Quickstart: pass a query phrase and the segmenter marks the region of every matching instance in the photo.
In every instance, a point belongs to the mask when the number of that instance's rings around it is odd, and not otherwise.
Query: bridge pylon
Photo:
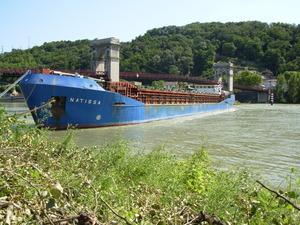
[[[233,91],[233,83],[234,67],[233,63],[229,62],[230,63],[218,62],[213,64],[214,78],[216,80],[222,81],[222,76],[226,76],[227,78],[228,86],[228,90],[231,94]]]
[[[119,39],[115,38],[111,38],[101,39],[92,41],[93,54],[92,59],[92,70],[96,72],[96,74],[101,75],[107,75],[110,81],[114,82],[118,82],[119,80],[119,58],[120,44]]]

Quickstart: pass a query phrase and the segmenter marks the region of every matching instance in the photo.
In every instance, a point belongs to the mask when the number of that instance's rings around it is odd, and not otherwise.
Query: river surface
[[[236,106],[236,111],[213,115],[188,117],[129,126],[101,128],[80,130],[75,130],[75,140],[80,146],[105,145],[118,140],[126,140],[134,150],[147,152],[159,147],[163,146],[165,150],[179,157],[184,157],[198,150],[202,147],[206,148],[212,160],[214,166],[221,169],[244,168],[249,169],[261,179],[274,184],[279,185],[285,183],[285,179],[290,173],[290,169],[294,168],[300,172],[300,105],[276,105],[272,106],[265,104],[243,104]],[[11,112],[20,112],[26,110],[26,105],[23,103],[4,103],[5,107]],[[63,136],[64,131],[53,132],[56,137]],[[30,118],[27,123],[34,123]]]

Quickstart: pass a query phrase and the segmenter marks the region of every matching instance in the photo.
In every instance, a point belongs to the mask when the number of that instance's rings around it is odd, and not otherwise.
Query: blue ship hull
[[[118,93],[105,90],[93,80],[77,76],[48,75],[42,74],[28,74],[20,83],[20,87],[28,105],[29,109],[33,111],[32,115],[36,124],[57,129],[65,129],[70,126],[81,128],[122,125],[133,124],[172,118],[197,114],[231,109],[234,102],[234,95],[218,103],[177,104],[162,104],[152,105],[144,103]],[[46,103],[55,97],[60,103],[54,107]]]

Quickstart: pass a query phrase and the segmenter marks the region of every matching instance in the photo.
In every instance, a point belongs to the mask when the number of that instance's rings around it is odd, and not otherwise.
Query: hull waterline
[[[167,119],[204,113],[220,111],[228,111],[233,107],[234,99],[234,95],[220,102],[212,103],[174,104],[147,104],[119,93],[109,91],[104,89],[93,80],[88,79],[78,76],[44,75],[46,74],[29,74],[20,82],[20,86],[28,106],[31,110],[46,104],[45,107],[32,112],[33,119],[37,125],[57,129],[65,129],[69,127],[85,128],[129,125]],[[55,100],[54,104],[47,104],[47,102]]]

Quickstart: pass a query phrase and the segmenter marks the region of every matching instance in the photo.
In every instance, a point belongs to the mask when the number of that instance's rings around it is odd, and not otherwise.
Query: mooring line
[[[52,103],[54,103],[56,100],[52,98],[49,100],[49,101],[37,107],[35,107],[32,109],[28,110],[24,112],[19,113],[15,113],[14,115],[19,116],[25,115],[36,111],[45,107]]]

